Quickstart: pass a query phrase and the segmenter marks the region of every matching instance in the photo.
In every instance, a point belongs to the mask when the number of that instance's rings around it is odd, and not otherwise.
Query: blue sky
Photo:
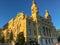
[[[16,17],[16,14],[19,12],[23,12],[28,15],[31,15],[31,10],[32,0],[0,0],[0,28],[1,28],[12,18]],[[53,23],[56,28],[60,28],[60,0],[35,0],[36,3],[39,9],[39,15],[40,15],[44,17],[45,15],[45,10],[47,9],[49,12],[51,16],[52,20]]]

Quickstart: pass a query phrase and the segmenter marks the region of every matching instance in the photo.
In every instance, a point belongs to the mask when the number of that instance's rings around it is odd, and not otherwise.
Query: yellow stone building
[[[6,39],[7,37],[7,32],[10,33],[12,31],[14,35],[14,39],[16,40],[17,35],[19,32],[23,32],[24,33],[25,41],[28,42],[29,40],[33,40],[36,41],[41,45],[49,45],[57,43],[56,32],[56,30],[54,26],[53,25],[50,14],[49,14],[48,10],[46,10],[45,17],[45,18],[40,16],[38,13],[39,13],[38,8],[36,4],[36,2],[32,1],[31,12],[31,16],[27,16],[24,12],[19,12],[16,17],[10,20],[4,27],[3,33],[4,33]],[[6,33],[6,34],[5,35],[5,33]]]

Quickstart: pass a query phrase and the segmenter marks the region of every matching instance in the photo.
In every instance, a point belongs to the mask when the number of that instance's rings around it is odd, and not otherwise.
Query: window
[[[49,38],[49,42],[50,44],[50,40]]]
[[[34,35],[36,35],[36,30],[34,30]]]
[[[31,22],[29,20],[28,24],[29,26]]]
[[[45,27],[43,27],[43,32],[45,32]]]
[[[51,38],[51,30],[49,28],[49,35]]]
[[[51,39],[52,44],[53,42],[53,40]]]
[[[29,38],[29,42],[30,41],[33,39]]]
[[[33,24],[34,28],[36,24],[34,22]]]
[[[40,20],[38,20],[38,23],[40,23]]]
[[[48,28],[46,26],[46,36],[50,35],[48,33]]]
[[[41,32],[40,27],[38,27],[38,34],[42,33]]]
[[[40,36],[41,32],[39,29],[39,34]]]
[[[28,35],[31,35],[31,29],[28,29]]]
[[[45,42],[46,40],[46,45],[48,43],[46,38]]]
[[[41,40],[41,45],[43,45],[43,40],[41,38],[40,42]]]
[[[45,27],[43,27],[43,34],[46,35],[45,32]]]

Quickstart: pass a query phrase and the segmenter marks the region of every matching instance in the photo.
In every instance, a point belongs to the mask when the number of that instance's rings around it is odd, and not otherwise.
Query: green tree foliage
[[[3,28],[0,28],[0,32],[2,29]]]
[[[13,39],[13,35],[12,30],[10,34],[9,32],[7,35],[7,43],[9,43],[10,41],[10,44]]]
[[[3,33],[2,32],[2,28],[0,28],[0,43],[4,43],[5,42]]]
[[[4,43],[5,42],[3,33],[0,33],[0,43]]]
[[[16,45],[24,45],[25,41],[25,39],[23,33],[24,32],[22,32],[18,34],[17,37],[17,41]]]
[[[1,43],[4,43],[5,42],[4,37],[4,35],[1,40]]]

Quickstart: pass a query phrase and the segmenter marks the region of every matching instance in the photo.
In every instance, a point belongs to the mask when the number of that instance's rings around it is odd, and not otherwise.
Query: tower
[[[38,8],[34,0],[32,2],[31,10],[32,16],[32,17],[35,21],[36,20],[38,13]]]
[[[45,17],[47,20],[51,21],[51,17],[48,11],[49,10],[46,10]]]

